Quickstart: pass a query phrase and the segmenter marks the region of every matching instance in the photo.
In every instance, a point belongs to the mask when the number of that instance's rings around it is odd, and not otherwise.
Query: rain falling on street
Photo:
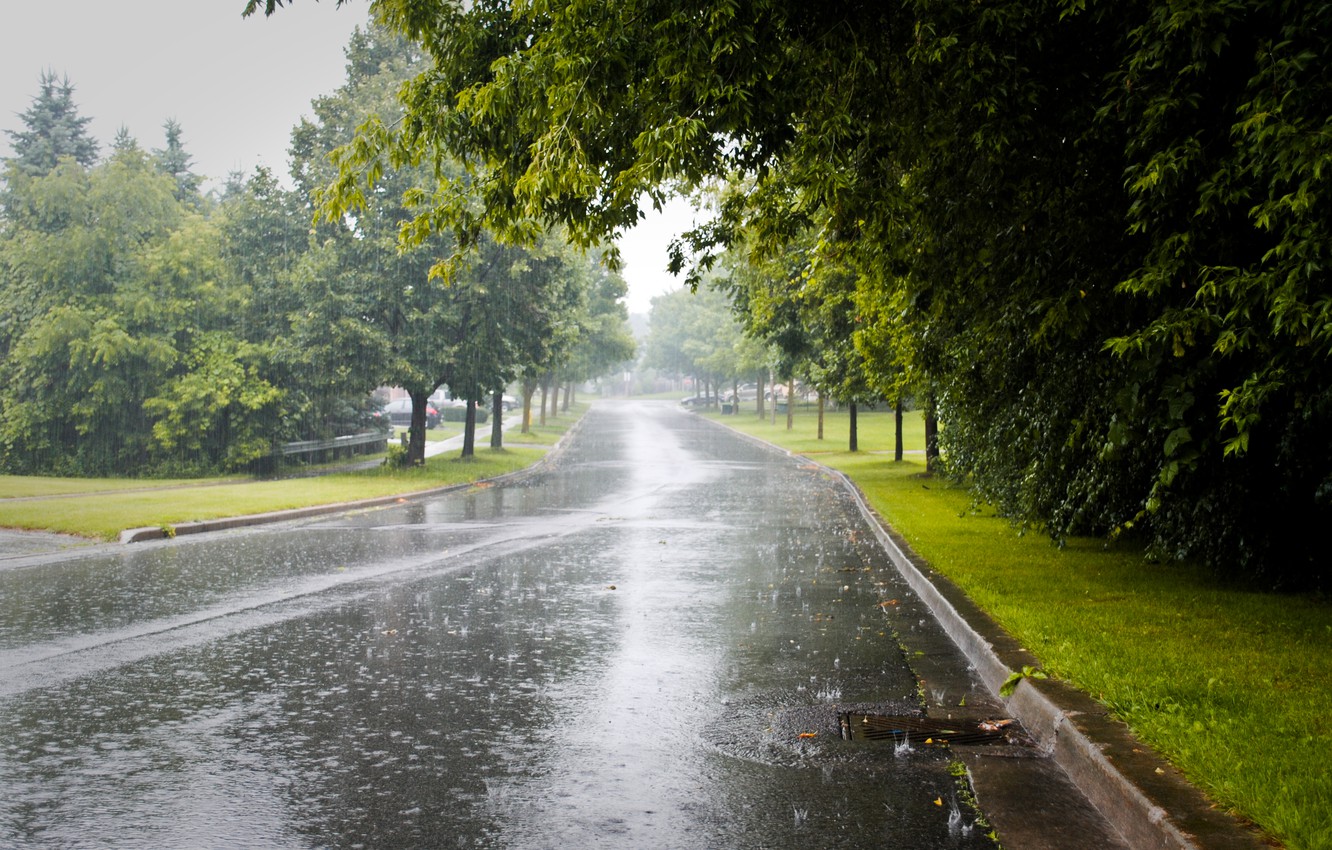
[[[668,404],[597,404],[553,459],[527,478],[383,508],[198,537],[13,560],[0,568],[0,847],[576,847],[965,848],[993,846],[956,755],[922,736],[873,741],[845,740],[848,717],[920,715],[927,697],[903,638],[937,640],[936,628],[893,569],[847,491],[819,468],[742,438]],[[934,702],[985,701],[975,682]]]

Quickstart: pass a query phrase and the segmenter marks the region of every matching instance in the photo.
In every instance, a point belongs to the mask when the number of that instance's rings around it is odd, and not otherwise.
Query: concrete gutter
[[[1060,682],[1023,678],[1004,705],[1132,847],[1168,850],[1258,850],[1271,847],[1229,815],[1217,809],[1173,767],[1133,735],[1126,724],[1110,716],[1108,710],[1084,693]],[[1036,666],[1036,659],[947,578],[934,572],[872,509],[860,489],[842,472],[822,467],[852,494],[894,565],[962,651],[988,689],[997,697],[1003,682],[1025,666]]]
[[[1053,680],[1022,679],[1007,700],[999,697],[1000,688],[1014,673],[1038,663],[1034,655],[1024,648],[948,579],[932,570],[868,503],[864,494],[846,474],[753,436],[727,428],[731,432],[787,454],[803,464],[813,464],[845,487],[874,531],[889,559],[962,653],[993,697],[1003,704],[1009,716],[1019,720],[1041,749],[1060,767],[1129,848],[1145,850],[1271,850],[1271,845],[1231,816],[1217,808],[1176,769],[1133,735],[1127,725],[1111,716],[1107,708],[1071,686]]]

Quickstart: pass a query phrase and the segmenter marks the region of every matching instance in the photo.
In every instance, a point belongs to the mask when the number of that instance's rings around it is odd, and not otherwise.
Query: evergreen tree
[[[97,158],[98,144],[86,131],[91,118],[80,116],[73,100],[74,88],[67,77],[57,78],[53,71],[46,71],[40,77],[40,89],[31,106],[21,116],[25,129],[17,131],[7,131],[15,154],[11,161],[20,172],[29,176],[40,176],[50,173],[62,158],[68,157],[85,167],[93,165]]]
[[[153,150],[154,161],[159,171],[171,177],[176,183],[176,199],[194,208],[200,207],[200,178],[191,171],[191,157],[185,150],[182,143],[182,128],[175,119],[168,119],[163,126],[166,143],[166,148]]]
[[[112,143],[113,156],[117,154],[126,154],[140,150],[137,139],[131,135],[128,129],[125,125],[121,125],[118,129]]]

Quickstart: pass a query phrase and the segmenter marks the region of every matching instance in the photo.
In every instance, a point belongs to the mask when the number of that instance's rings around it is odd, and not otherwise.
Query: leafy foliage
[[[534,221],[559,222],[588,244],[634,223],[639,199],[721,178],[739,189],[722,194],[716,219],[682,236],[674,262],[693,254],[695,284],[731,244],[771,261],[815,228],[819,235],[808,266],[838,262],[855,275],[849,298],[860,326],[837,329],[812,312],[794,321],[807,332],[822,321],[835,337],[849,334],[877,387],[914,387],[947,423],[941,436],[947,466],[1016,519],[1044,526],[1057,536],[1076,531],[1145,534],[1161,557],[1193,557],[1278,584],[1320,574],[1310,528],[1332,517],[1332,458],[1321,435],[1328,431],[1327,169],[1330,97],[1326,4],[1277,0],[1228,0],[1222,3],[942,2],[802,4],[783,0],[714,0],[670,7],[639,0],[454,3],[377,0],[378,18],[422,45],[434,62],[402,91],[403,121],[369,125],[341,154],[334,209],[363,204],[383,162],[435,162],[461,156],[482,203],[448,182],[416,198],[409,238],[449,229],[465,246],[485,229],[520,239]]]
[[[67,158],[84,167],[90,167],[96,160],[98,144],[86,131],[91,118],[80,116],[73,100],[74,87],[67,78],[57,78],[53,71],[42,72],[39,83],[39,92],[32,104],[20,117],[24,125],[23,130],[7,131],[15,154],[8,164],[16,173],[30,177],[44,176],[55,169],[62,159]]]

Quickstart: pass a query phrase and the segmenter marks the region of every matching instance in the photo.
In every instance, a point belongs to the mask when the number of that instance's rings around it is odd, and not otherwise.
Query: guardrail
[[[383,432],[366,432],[358,434],[347,435],[324,440],[297,441],[284,444],[279,447],[279,454],[285,458],[295,456],[308,455],[315,461],[359,454],[370,454],[385,451],[387,447],[387,434]]]

